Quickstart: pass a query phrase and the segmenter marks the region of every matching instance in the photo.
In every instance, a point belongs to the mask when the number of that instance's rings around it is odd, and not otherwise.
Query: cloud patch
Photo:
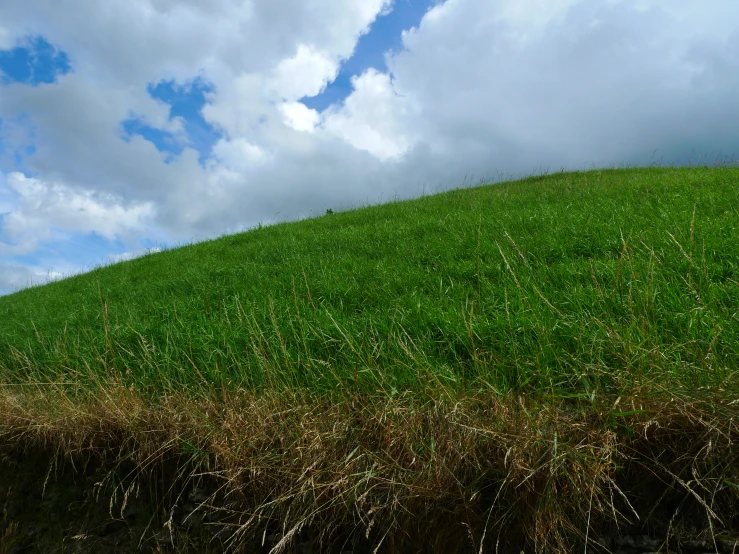
[[[414,142],[412,127],[408,124],[413,122],[406,119],[416,106],[409,99],[398,97],[390,75],[371,69],[360,76],[352,78],[353,91],[338,109],[329,108],[325,114],[322,125],[325,130],[341,138],[356,148],[367,151],[382,161],[401,157]]]
[[[111,241],[118,238],[140,233],[149,225],[155,213],[154,206],[149,203],[124,205],[114,195],[89,191],[79,191],[60,183],[49,182],[28,177],[16,171],[7,176],[7,186],[18,195],[18,207],[3,217],[2,236],[5,240],[0,243],[0,252],[16,255],[32,252],[40,241],[47,240],[56,232],[95,233]]]

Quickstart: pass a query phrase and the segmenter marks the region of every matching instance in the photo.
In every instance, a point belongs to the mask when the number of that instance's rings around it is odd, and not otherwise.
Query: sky
[[[182,0],[27,0],[0,3],[0,295],[173,246],[213,238],[263,225],[436,192],[469,184],[546,172],[653,164],[693,165],[735,160],[739,153],[739,4],[734,0]]]

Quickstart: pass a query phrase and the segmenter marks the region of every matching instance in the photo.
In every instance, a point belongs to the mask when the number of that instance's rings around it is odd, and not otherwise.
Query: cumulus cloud
[[[154,207],[149,203],[126,206],[112,194],[89,191],[77,191],[66,185],[28,177],[18,172],[13,172],[7,178],[7,184],[18,196],[18,207],[3,217],[2,235],[8,239],[0,243],[0,251],[16,254],[25,254],[33,251],[40,241],[50,238],[55,231],[66,231],[88,233],[95,233],[110,240],[145,230],[154,215]]]
[[[231,140],[220,139],[213,147],[213,152],[219,164],[227,169],[235,170],[243,174],[261,166],[265,162],[269,160],[270,156],[266,151],[257,145],[253,144],[242,138],[238,138]]]
[[[338,61],[325,53],[320,52],[308,45],[300,44],[295,55],[280,62],[275,69],[272,85],[276,93],[287,100],[296,100],[304,96],[314,96],[318,94],[324,89],[328,82],[335,78],[339,68]]]
[[[739,150],[736,132],[729,131],[729,119],[721,120],[717,113],[735,116],[739,108],[724,95],[730,90],[737,91],[736,23],[719,34],[709,25],[697,30],[688,15],[692,8],[686,3],[672,5],[668,12],[660,2],[591,0],[550,2],[543,12],[538,1],[494,2],[451,0],[432,9],[419,27],[404,34],[404,50],[388,60],[395,88],[403,93],[392,97],[392,103],[421,107],[410,125],[436,153],[449,156],[450,164],[458,160],[471,169],[482,169],[481,163],[511,171],[529,171],[538,166],[580,166],[584,164],[643,163],[658,148],[669,162],[686,163],[692,147],[704,154],[720,145],[725,149]],[[719,20],[732,11],[739,19],[739,8],[719,0],[702,4],[704,11]],[[356,91],[359,114],[375,107],[373,102],[361,102]],[[717,71],[714,56],[719,57],[723,71]],[[522,12],[533,14],[532,18],[521,17]]]
[[[280,110],[284,118],[284,123],[297,131],[314,132],[316,126],[320,120],[320,115],[316,110],[309,108],[300,102],[286,102],[280,105]]]
[[[371,69],[360,76],[352,78],[353,92],[338,109],[328,109],[323,122],[324,129],[337,135],[356,148],[369,152],[382,160],[400,157],[413,143],[413,121],[405,118],[418,108],[409,98],[398,98],[391,79],[387,74]]]
[[[16,41],[18,31],[37,33],[68,53],[73,72],[38,87],[15,84],[3,87],[0,97],[1,139],[5,148],[0,169],[19,172],[11,160],[32,140],[37,151],[24,160],[29,171],[16,173],[0,193],[4,237],[12,237],[15,251],[30,251],[42,241],[58,240],[57,230],[95,233],[115,239],[131,233],[160,233],[177,240],[216,235],[270,221],[321,213],[327,209],[413,196],[422,190],[458,186],[465,175],[523,174],[543,168],[650,163],[654,154],[666,163],[689,163],[718,153],[739,155],[739,103],[739,5],[729,0],[508,0],[448,0],[431,8],[416,27],[403,32],[403,48],[386,56],[387,71],[370,68],[353,77],[351,95],[321,113],[306,107],[298,99],[319,93],[335,76],[377,16],[391,8],[390,0],[272,0],[268,2],[233,0],[119,0],[107,2],[32,0],[0,5],[0,46]],[[221,134],[205,164],[190,146],[172,160],[141,136],[124,137],[120,122],[135,116],[151,127],[172,133],[182,146],[188,144],[183,120],[169,117],[169,105],[149,96],[149,86],[172,78],[179,87],[200,78],[212,86],[201,116]]]

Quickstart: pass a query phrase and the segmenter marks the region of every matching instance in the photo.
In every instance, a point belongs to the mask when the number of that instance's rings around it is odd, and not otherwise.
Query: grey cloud
[[[694,30],[692,20],[683,20],[657,7],[644,10],[631,1],[588,0],[575,3],[559,18],[522,41],[518,38],[528,30],[516,28],[504,20],[481,17],[486,1],[449,2],[445,22],[425,25],[404,37],[407,50],[389,59],[397,88],[424,108],[418,123],[431,146],[449,152],[452,163],[475,166],[487,149],[489,165],[516,171],[530,170],[540,165],[577,166],[588,163],[643,163],[658,148],[669,162],[686,163],[685,145],[704,152],[719,147],[739,153],[739,133],[729,127],[738,114],[739,104],[730,99],[739,96],[736,35],[715,36],[711,27]],[[727,11],[734,11],[739,29],[739,9],[729,2],[706,3],[717,19],[728,17]],[[460,41],[459,30],[466,28],[464,39]]]
[[[185,155],[173,166],[164,165],[165,154],[158,151],[154,145],[138,136],[134,136],[128,143],[123,140],[120,124],[127,116],[131,106],[147,103],[145,98],[125,91],[95,87],[78,75],[73,74],[61,77],[58,83],[31,88],[16,84],[5,87],[0,98],[0,116],[28,113],[34,129],[36,153],[26,162],[47,179],[61,182],[78,189],[112,192],[126,199],[144,201],[153,200],[162,201],[181,173],[191,170],[192,156]],[[194,168],[200,169],[195,158]]]

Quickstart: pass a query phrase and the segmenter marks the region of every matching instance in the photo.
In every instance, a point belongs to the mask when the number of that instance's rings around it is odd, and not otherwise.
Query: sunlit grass
[[[485,388],[497,394],[517,391],[590,395],[597,391],[617,392],[634,378],[685,387],[728,386],[739,367],[739,229],[739,169],[642,169],[565,174],[450,192],[417,200],[354,210],[305,221],[263,228],[122,263],[0,299],[0,368],[5,382],[47,381],[80,383],[112,374],[154,395],[184,387],[195,393],[228,387],[275,390],[300,388],[322,393],[350,390],[391,391],[425,388],[436,381],[454,389]]]

